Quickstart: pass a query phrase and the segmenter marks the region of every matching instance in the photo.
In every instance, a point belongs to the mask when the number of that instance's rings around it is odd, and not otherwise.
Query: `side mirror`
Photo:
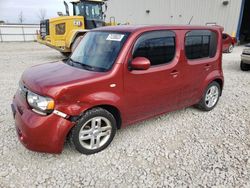
[[[132,70],[147,70],[149,69],[151,65],[150,61],[146,58],[142,57],[138,57],[134,59],[133,59],[131,63],[131,66],[130,66]]]

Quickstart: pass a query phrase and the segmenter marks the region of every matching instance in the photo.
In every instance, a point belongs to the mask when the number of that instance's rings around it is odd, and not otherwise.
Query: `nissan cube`
[[[33,151],[53,153],[61,153],[66,139],[79,152],[85,154],[94,154],[106,148],[111,142],[115,135],[117,130],[140,121],[172,111],[191,106],[195,106],[204,111],[210,111],[216,106],[222,93],[223,85],[222,56],[222,28],[218,26],[115,26],[101,28],[90,31],[83,38],[69,59],[60,61],[33,66],[25,71],[20,80],[18,89],[11,104],[18,137],[25,147]]]

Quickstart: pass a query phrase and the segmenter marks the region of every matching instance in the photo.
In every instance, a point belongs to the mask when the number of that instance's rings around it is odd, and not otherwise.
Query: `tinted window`
[[[156,31],[152,32],[149,32],[142,35],[137,41],[134,47],[133,54],[133,58],[140,57],[144,57],[150,60],[152,66],[157,65],[168,63],[174,58],[175,52],[175,36],[174,32],[168,31]]]
[[[211,58],[215,56],[217,49],[217,34],[214,32],[207,30],[193,30],[195,31],[191,31],[186,34],[185,45],[185,49],[187,58],[190,59],[197,59],[209,57]]]

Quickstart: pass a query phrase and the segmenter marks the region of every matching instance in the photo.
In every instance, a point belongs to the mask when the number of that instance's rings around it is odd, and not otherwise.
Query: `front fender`
[[[84,112],[88,110],[97,106],[108,105],[115,107],[120,111],[122,105],[121,102],[121,98],[118,94],[109,92],[97,92],[99,93],[94,93],[84,97],[83,99],[77,100],[75,102],[59,105],[57,110],[61,111],[71,116],[78,116]]]

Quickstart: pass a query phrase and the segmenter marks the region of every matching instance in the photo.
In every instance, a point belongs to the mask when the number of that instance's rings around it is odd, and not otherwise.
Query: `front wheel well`
[[[95,106],[85,111],[78,116],[73,116],[67,119],[72,122],[77,122],[80,118],[85,112],[94,108],[102,108],[106,110],[111,113],[114,117],[116,121],[117,125],[117,129],[120,129],[122,124],[122,120],[120,112],[117,108],[111,105],[98,105],[100,106]],[[67,140],[69,137],[69,135],[72,130],[74,126],[69,131],[66,137]]]
[[[120,129],[121,128],[122,120],[120,111],[115,107],[111,105],[98,105],[86,110],[83,112],[78,116],[71,116],[69,119],[68,117],[69,121],[73,122],[77,122],[81,117],[82,115],[83,117],[84,113],[87,113],[85,112],[95,108],[101,108],[106,110],[112,114],[116,120],[117,125],[117,129]]]
[[[112,114],[116,120],[117,125],[117,129],[120,129],[121,127],[122,122],[121,115],[120,111],[115,107],[110,105],[99,105],[101,106],[97,106],[93,108],[99,107],[102,108],[106,110]]]

